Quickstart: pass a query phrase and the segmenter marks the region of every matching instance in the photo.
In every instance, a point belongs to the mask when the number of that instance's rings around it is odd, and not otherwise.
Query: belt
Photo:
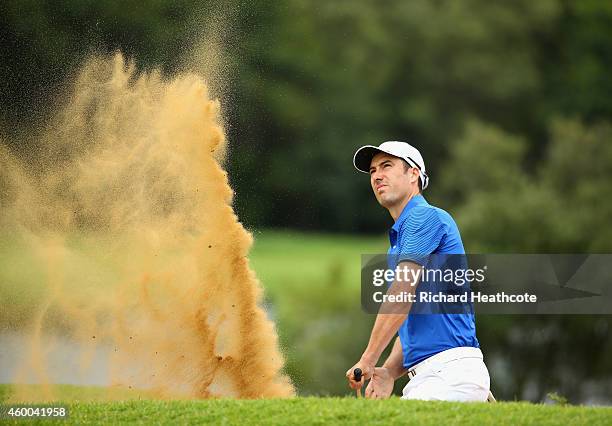
[[[424,370],[434,362],[442,363],[443,364],[454,360],[466,358],[478,358],[483,359],[482,351],[478,348],[470,347],[456,347],[438,353],[422,361],[409,369],[407,374],[410,379],[416,376],[419,372]]]

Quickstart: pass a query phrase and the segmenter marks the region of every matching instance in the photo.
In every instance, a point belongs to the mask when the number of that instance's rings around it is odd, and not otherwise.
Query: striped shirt
[[[428,268],[436,267],[435,263],[442,255],[455,254],[465,254],[459,231],[455,222],[447,212],[431,205],[419,193],[410,200],[389,232],[390,246],[388,253],[389,268],[394,269],[401,261],[410,261]],[[452,314],[440,313],[428,314],[418,313],[417,307],[414,303],[410,313],[398,332],[402,346],[404,367],[408,368],[439,352],[456,347],[480,347],[476,337],[473,310],[466,313]],[[417,288],[417,293],[427,283],[421,282]]]

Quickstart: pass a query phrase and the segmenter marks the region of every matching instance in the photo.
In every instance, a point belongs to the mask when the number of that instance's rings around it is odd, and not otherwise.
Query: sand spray
[[[194,398],[225,397],[251,398],[292,396],[295,388],[282,372],[283,360],[274,326],[261,307],[262,288],[249,265],[248,254],[253,241],[232,210],[232,192],[223,166],[227,148],[218,101],[211,99],[205,82],[196,74],[184,73],[168,80],[156,72],[137,72],[134,65],[118,54],[91,58],[84,64],[60,110],[38,137],[38,152],[26,160],[0,149],[0,233],[17,258],[28,259],[29,268],[20,267],[12,282],[8,273],[3,274],[1,303],[5,306],[2,323],[27,334],[30,348],[14,373],[14,383],[31,374],[46,386],[45,400],[54,398],[45,357],[54,348],[41,336],[58,334],[79,344],[79,368],[90,366],[97,347],[107,348],[110,384],[148,390],[161,398],[183,397]],[[19,399],[28,399],[27,390],[22,390]],[[10,259],[0,265],[10,269]]]

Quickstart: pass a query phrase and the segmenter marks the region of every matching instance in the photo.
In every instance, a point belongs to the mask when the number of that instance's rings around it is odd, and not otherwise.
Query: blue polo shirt
[[[389,267],[393,270],[401,261],[411,261],[427,267],[432,267],[428,262],[441,256],[429,256],[427,255],[465,254],[459,231],[455,222],[447,212],[428,203],[422,195],[416,195],[410,200],[389,232],[390,246],[388,253]],[[404,367],[408,368],[439,352],[456,347],[480,347],[476,337],[474,316],[473,312],[455,314],[435,313],[429,314],[417,313],[414,304],[406,320],[401,326],[398,332],[402,346]],[[417,293],[425,283],[421,282],[417,288]]]

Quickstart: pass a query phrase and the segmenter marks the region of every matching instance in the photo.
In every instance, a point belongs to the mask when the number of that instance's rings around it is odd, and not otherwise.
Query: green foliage
[[[606,252],[612,249],[612,231],[607,224],[612,214],[612,183],[609,178],[612,174],[612,129],[608,123],[587,126],[577,120],[557,120],[552,124],[550,142],[538,169],[531,171],[526,169],[525,145],[523,141],[498,129],[475,122],[468,125],[463,136],[451,149],[448,164],[441,178],[440,191],[436,194],[440,204],[455,204],[454,213],[469,251],[475,252],[556,253]]]
[[[181,0],[170,2],[156,0],[147,2],[110,0],[104,1],[76,1],[72,0],[52,1],[21,1],[9,0],[3,2],[0,23],[3,54],[3,63],[0,69],[0,79],[3,83],[0,119],[4,132],[21,130],[30,123],[38,123],[49,114],[49,108],[57,104],[57,97],[86,56],[95,52],[108,53],[119,49],[128,57],[134,59],[141,69],[160,67],[165,71],[176,69],[183,59],[185,50],[191,46],[197,30],[192,22],[194,13],[202,13],[203,7],[196,2]],[[25,149],[14,145],[15,149]]]
[[[471,191],[473,185],[499,186],[500,180],[515,179],[510,185],[527,185],[521,174],[507,176],[520,160],[520,171],[537,170],[551,135],[547,134],[552,119],[560,113],[583,115],[590,120],[608,118],[612,112],[611,89],[602,76],[612,68],[610,52],[611,26],[604,25],[612,18],[610,8],[597,2],[523,1],[498,4],[473,0],[468,2],[392,1],[381,7],[369,1],[336,2],[312,7],[301,1],[293,1],[273,15],[276,23],[252,42],[258,45],[258,69],[241,69],[241,76],[257,74],[260,88],[257,92],[238,83],[234,93],[242,112],[231,135],[236,144],[229,170],[236,181],[238,213],[248,224],[338,230],[379,230],[382,218],[373,205],[370,189],[349,164],[355,146],[390,139],[410,140],[423,150],[432,179],[433,195],[439,182],[445,180],[452,152],[463,129],[473,127],[474,120],[486,124],[489,132],[510,132],[513,136],[498,144],[498,153],[512,164],[491,167],[472,152],[460,153],[463,168],[476,168],[481,179],[466,185],[464,191]],[[268,117],[263,134],[268,143],[259,151],[260,135],[242,132],[254,122],[244,105],[257,105],[259,123],[262,114]],[[464,199],[452,190],[444,206],[454,207]],[[536,188],[524,202],[538,204],[541,194]],[[482,143],[495,136],[481,133]],[[257,194],[251,194],[252,182],[257,182]]]
[[[564,406],[568,404],[567,398],[564,397],[555,392],[550,393],[546,396],[556,404],[559,405]]]
[[[441,173],[434,192],[443,194],[439,201],[444,205],[463,205],[473,194],[482,193],[494,196],[498,193],[500,188],[512,187],[516,188],[523,187],[528,184],[528,179],[524,172],[522,163],[526,150],[526,144],[523,139],[505,134],[498,128],[475,121],[469,121],[467,125],[463,136],[451,147],[448,164]]]
[[[1,47],[5,52],[0,78],[4,82],[0,118],[3,133],[19,130],[25,125],[42,119],[85,56],[93,51],[110,52],[119,49],[134,59],[141,70],[159,67],[168,75],[192,62],[193,57],[201,54],[199,44],[215,41],[221,46],[222,64],[209,78],[222,98],[231,144],[229,170],[237,194],[236,207],[241,219],[250,226],[274,226],[341,231],[380,230],[381,215],[365,182],[352,168],[349,160],[356,146],[391,139],[410,140],[423,150],[432,179],[432,190],[446,170],[448,155],[468,122],[473,119],[510,133],[522,141],[521,148],[505,147],[522,156],[531,171],[539,168],[550,136],[548,130],[553,117],[569,114],[591,122],[612,117],[612,84],[607,77],[611,71],[612,9],[606,2],[520,1],[497,3],[482,1],[388,1],[384,7],[369,0],[341,1],[314,5],[303,0],[252,2],[235,0],[128,3],[113,0],[77,2],[66,0],[59,3],[7,1],[0,15]],[[7,138],[13,149],[31,153],[37,142]],[[202,69],[214,68],[215,58],[204,55]],[[464,166],[482,168],[476,157],[470,156]]]
[[[527,160],[523,141],[518,137],[475,121],[467,126],[463,135],[451,149],[436,201],[444,206],[449,199],[457,203],[450,210],[458,223],[467,251],[473,253],[580,253],[611,252],[612,230],[609,225],[612,190],[612,129],[609,124],[586,125],[578,120],[556,119],[551,126],[549,143],[538,168],[530,171],[525,166]],[[477,321],[478,336],[486,356],[491,360],[497,356],[504,358],[503,366],[492,365],[492,383],[494,391],[505,398],[516,397],[542,400],[549,389],[559,389],[572,400],[580,400],[589,394],[582,384],[587,380],[597,381],[610,374],[612,343],[609,317],[579,316],[518,316],[509,318],[497,316],[480,316]],[[528,383],[533,393],[526,393]],[[563,373],[572,370],[571,376]]]
[[[609,123],[587,126],[578,121],[567,121],[557,120],[552,127],[552,141],[546,161],[541,170],[541,186],[549,188],[550,192],[556,194],[559,200],[559,209],[553,217],[557,222],[556,232],[552,237],[558,240],[554,246],[558,251],[573,252],[610,252],[612,248],[612,230],[609,226],[609,219],[612,215],[612,143],[612,128]]]
[[[612,57],[612,46],[610,42],[612,30],[612,8],[611,3],[593,0],[567,2],[563,4],[563,11],[558,22],[558,27],[547,40],[545,46],[552,53],[550,62],[540,64],[547,77],[543,85],[547,95],[548,110],[552,113],[579,115],[590,121],[597,119],[609,119],[612,114],[612,106],[610,100],[610,94],[612,90],[612,82],[609,77]]]

